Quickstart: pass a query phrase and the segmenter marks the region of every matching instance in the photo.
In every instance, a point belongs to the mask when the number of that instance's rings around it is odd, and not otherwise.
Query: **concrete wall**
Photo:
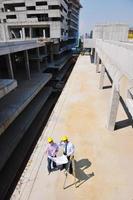
[[[120,23],[122,24],[112,24],[96,25],[93,31],[93,38],[100,39],[108,40],[121,41],[127,41],[128,39],[128,32],[129,28],[128,24],[124,24]]]

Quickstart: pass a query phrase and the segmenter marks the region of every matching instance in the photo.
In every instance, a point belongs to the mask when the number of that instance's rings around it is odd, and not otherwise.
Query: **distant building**
[[[118,23],[114,23],[116,24],[99,24],[94,27],[93,34],[93,38],[106,40],[122,41],[127,41],[128,39],[128,32],[129,28],[128,24]]]
[[[64,41],[68,40],[70,45],[71,44],[75,45],[77,41],[78,36],[79,20],[79,13],[81,5],[79,0],[45,0],[11,0],[9,1],[5,0],[1,0],[0,5],[0,41],[5,41],[17,39],[23,39],[21,40],[36,38],[48,38],[59,39],[60,41]]]

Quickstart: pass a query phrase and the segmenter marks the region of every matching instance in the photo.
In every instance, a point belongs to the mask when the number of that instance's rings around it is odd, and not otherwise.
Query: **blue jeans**
[[[49,173],[52,171],[52,166],[51,168],[52,164],[54,169],[56,167],[56,163],[49,158],[47,158],[48,164],[47,168]]]

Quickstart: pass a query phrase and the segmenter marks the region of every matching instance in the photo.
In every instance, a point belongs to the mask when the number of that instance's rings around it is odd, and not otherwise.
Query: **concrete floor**
[[[108,111],[109,100],[110,100],[111,89],[98,90],[99,82],[99,74],[96,74],[95,65],[90,63],[90,59],[89,56],[80,56],[62,94],[40,139],[23,174],[11,199],[30,200],[66,200],[70,199],[77,200],[133,200],[133,194],[132,190],[133,182],[133,130],[131,126],[119,129],[113,132],[109,132],[106,128],[106,123]],[[45,152],[45,148],[47,141],[47,137],[52,136],[57,143],[62,135],[67,135],[74,144],[76,149],[75,156],[77,164],[77,176],[80,180],[78,189],[73,184],[74,179],[70,174],[67,179],[67,189],[63,190],[63,184],[65,177],[64,172],[57,171],[48,175],[46,167],[47,163]],[[124,121],[127,117],[120,103],[117,121]],[[106,76],[105,86],[111,85]]]
[[[52,77],[52,75],[51,74],[47,74],[37,73],[39,74],[35,74],[32,78],[32,80],[26,80],[21,83],[16,89],[5,96],[1,99],[0,100],[0,136],[8,127],[15,119],[24,109],[33,99],[45,85],[49,82]]]

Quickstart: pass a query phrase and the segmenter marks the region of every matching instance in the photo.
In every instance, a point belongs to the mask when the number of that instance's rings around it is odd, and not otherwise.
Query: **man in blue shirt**
[[[63,154],[67,156],[68,162],[69,160],[68,164],[64,164],[63,166],[63,170],[65,168],[67,170],[71,173],[72,173],[72,165],[71,160],[74,156],[74,154],[75,148],[73,144],[69,141],[67,136],[64,136],[62,137],[61,138],[60,146],[64,147],[63,148]]]

